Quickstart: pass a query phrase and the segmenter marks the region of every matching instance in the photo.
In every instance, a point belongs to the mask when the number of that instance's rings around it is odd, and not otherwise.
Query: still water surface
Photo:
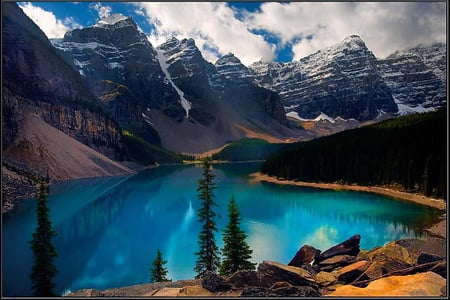
[[[151,262],[156,258],[157,249],[161,249],[167,262],[168,278],[174,280],[194,278],[195,253],[198,249],[197,239],[200,228],[195,211],[200,207],[196,189],[202,170],[194,166],[165,166],[147,170],[130,177],[122,177],[80,180],[52,186],[48,204],[53,225],[58,234],[53,240],[58,253],[55,264],[59,272],[55,280],[57,286],[55,291],[60,294],[67,290],[75,291],[84,288],[102,289],[149,282]],[[227,202],[234,195],[243,219],[241,226],[248,234],[248,242],[253,251],[252,261],[273,260],[287,264],[302,245],[309,244],[323,251],[355,234],[361,234],[361,249],[370,249],[394,239],[423,236],[422,229],[436,220],[441,213],[437,210],[368,193],[326,190],[261,183],[252,184],[248,183],[248,174],[259,170],[259,163],[214,165],[217,187],[215,195],[218,229],[222,230],[227,222]],[[28,243],[36,226],[35,201],[30,200],[19,205],[15,211],[3,218],[2,240],[2,264],[3,296],[31,296],[31,284],[28,278],[32,263],[32,254]],[[221,231],[216,236],[217,245],[222,248]]]

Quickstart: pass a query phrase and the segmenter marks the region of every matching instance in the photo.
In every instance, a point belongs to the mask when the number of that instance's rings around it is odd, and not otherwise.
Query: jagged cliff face
[[[236,57],[231,53],[229,53],[216,61],[215,66],[218,73],[223,76],[226,80],[223,96],[224,101],[230,102],[235,107],[246,113],[247,115],[260,120],[264,120],[267,115],[283,124],[286,124],[286,114],[280,98],[278,94],[270,90],[257,85],[253,80],[253,77],[248,68]]]
[[[288,107],[288,111],[296,112],[301,118],[312,119],[323,113],[333,118],[340,117],[345,119],[354,118],[360,121],[364,121],[376,118],[380,110],[392,113],[397,112],[397,108],[391,95],[390,90],[380,77],[376,68],[376,58],[367,48],[359,36],[350,36],[340,43],[319,51],[298,61],[285,64],[264,64],[260,62],[249,66],[257,83],[267,88],[273,89],[279,93],[285,106]]]
[[[161,113],[185,127],[184,123],[189,122],[194,125],[215,128],[231,128],[236,120],[235,115],[229,116],[227,107],[234,107],[243,118],[273,118],[282,122],[287,121],[279,97],[274,93],[249,82],[244,86],[239,87],[232,79],[228,79],[217,71],[216,67],[203,58],[193,39],[178,40],[174,38],[154,49],[132,20],[122,15],[113,15],[100,21],[92,27],[68,32],[62,40],[52,40],[53,45],[62,51],[62,56],[77,69],[96,96],[107,105],[114,118],[122,126],[131,129],[151,142],[159,141],[159,136],[164,141],[167,130],[157,120],[163,122],[158,113]],[[157,138],[151,138],[155,131],[158,131]]]
[[[287,63],[269,63],[257,62],[249,66],[251,72],[256,83],[279,93],[288,113],[292,116],[308,119],[313,119],[324,113],[333,119],[340,117],[345,119],[354,118],[360,121],[375,119],[381,114],[386,113],[392,114],[419,111],[446,106],[446,55],[445,44],[438,44],[431,46],[420,46],[401,52],[397,52],[383,60],[377,60],[373,54],[366,46],[359,36],[349,36],[340,43],[321,50],[298,61]]]
[[[170,82],[176,89],[182,102],[186,115],[195,121],[205,126],[211,126],[217,119],[217,110],[216,103],[218,96],[211,84],[210,78],[214,72],[210,65],[202,56],[193,39],[187,39],[179,40],[175,38],[171,38],[157,48],[158,58],[164,72],[166,76],[166,80]]]
[[[68,64],[59,57],[56,50],[35,24],[27,17],[23,13],[15,3],[3,3],[3,95],[2,102],[3,112],[2,121],[4,138],[3,143],[4,150],[13,143],[20,131],[21,123],[27,116],[32,114],[40,117],[48,123],[66,133],[70,136],[112,158],[116,158],[120,151],[120,133],[116,123],[106,115],[96,103],[96,100],[76,71]]]
[[[383,60],[378,61],[377,66],[383,79],[392,91],[392,95],[398,105],[402,108],[406,106],[413,108],[417,108],[428,109],[438,107],[446,106],[446,62],[445,47],[441,44],[429,47],[420,46],[404,51],[398,51]]]
[[[122,15],[113,15],[101,20],[92,27],[70,31],[61,39],[52,40],[53,45],[63,52],[63,56],[75,67],[88,85],[90,89],[100,100],[106,104],[114,118],[121,126],[134,129],[141,134],[145,136],[150,134],[151,130],[147,130],[146,111],[150,109],[160,109],[167,115],[174,118],[183,118],[184,112],[177,93],[167,80],[159,64],[156,52],[144,34],[139,31],[133,20]]]

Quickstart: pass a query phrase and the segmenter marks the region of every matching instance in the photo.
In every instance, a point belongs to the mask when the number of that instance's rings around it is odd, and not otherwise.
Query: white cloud
[[[96,11],[97,11],[98,15],[100,19],[110,16],[112,9],[110,6],[102,6],[100,2],[98,2],[90,5],[90,8]]]
[[[155,25],[155,29],[150,33],[149,39],[154,46],[158,46],[169,38],[174,36],[180,39],[185,38],[193,38],[206,60],[213,62],[219,57],[229,52],[234,53],[245,64],[250,64],[260,59],[272,61],[274,57],[274,46],[264,41],[263,37],[252,34],[248,29],[247,24],[234,17],[234,12],[226,3],[210,2],[184,3],[157,3],[143,2],[135,4],[143,9],[151,24]],[[215,48],[218,51],[210,51]]]
[[[414,46],[421,43],[446,42],[446,4],[442,2],[427,3],[421,2],[342,2],[335,3],[329,2],[298,2],[285,4],[273,2],[263,3],[259,12],[245,14],[245,21],[250,28],[266,30],[273,33],[280,38],[282,44],[297,40],[293,47],[294,59],[299,59],[320,49],[342,41],[346,37],[353,34],[360,35],[368,47],[377,56],[381,58],[399,50]],[[312,39],[305,38],[312,35]]]
[[[83,28],[83,26],[76,22],[74,18],[72,17],[66,17],[63,23],[71,29],[78,29]]]
[[[71,25],[78,24],[71,20],[67,20],[66,24],[60,20],[58,20],[52,12],[46,11],[39,7],[35,6],[32,3],[28,2],[26,3],[20,3],[19,6],[30,19],[39,26],[41,30],[45,33],[48,38],[62,38],[66,32],[70,30],[72,27],[66,26],[68,25],[73,26]]]

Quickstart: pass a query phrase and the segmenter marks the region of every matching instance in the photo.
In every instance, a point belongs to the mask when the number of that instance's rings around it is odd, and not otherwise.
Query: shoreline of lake
[[[446,211],[446,203],[442,200],[424,196],[422,195],[404,192],[382,187],[370,186],[365,186],[331,183],[318,183],[298,181],[279,179],[259,172],[249,174],[250,182],[268,182],[276,184],[309,187],[325,189],[342,190],[357,191],[373,193],[395,198],[439,209],[439,210]]]

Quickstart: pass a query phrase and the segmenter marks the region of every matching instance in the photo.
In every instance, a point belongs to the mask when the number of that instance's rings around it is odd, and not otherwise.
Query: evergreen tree
[[[196,278],[200,278],[208,271],[216,272],[220,264],[218,247],[217,247],[214,234],[217,230],[216,224],[214,219],[216,215],[212,208],[217,205],[214,201],[214,196],[213,191],[215,187],[214,179],[215,175],[212,173],[212,169],[208,159],[203,160],[203,170],[202,177],[198,182],[198,196],[201,201],[201,207],[198,212],[199,221],[202,225],[198,240],[200,250],[194,254],[198,256],[194,270],[197,273]]]
[[[247,236],[245,232],[241,230],[239,226],[241,219],[237,204],[233,196],[228,205],[228,212],[229,222],[224,231],[223,242],[224,240],[224,247],[222,251],[224,258],[219,270],[221,275],[229,275],[240,270],[253,270],[257,264],[250,262],[252,251],[245,240]]]
[[[151,277],[150,282],[158,282],[171,281],[166,276],[168,272],[168,271],[164,266],[167,262],[167,260],[163,260],[162,256],[162,252],[158,249],[157,251],[157,255],[156,259],[152,262],[153,267],[151,270]]]
[[[31,248],[33,252],[34,263],[30,277],[32,281],[32,286],[35,296],[41,297],[56,296],[52,289],[56,286],[53,282],[53,278],[56,274],[57,270],[53,264],[53,260],[57,255],[54,247],[50,239],[57,234],[53,229],[49,215],[49,209],[47,206],[47,191],[44,183],[41,183],[38,196],[37,209],[37,226],[30,242]]]

